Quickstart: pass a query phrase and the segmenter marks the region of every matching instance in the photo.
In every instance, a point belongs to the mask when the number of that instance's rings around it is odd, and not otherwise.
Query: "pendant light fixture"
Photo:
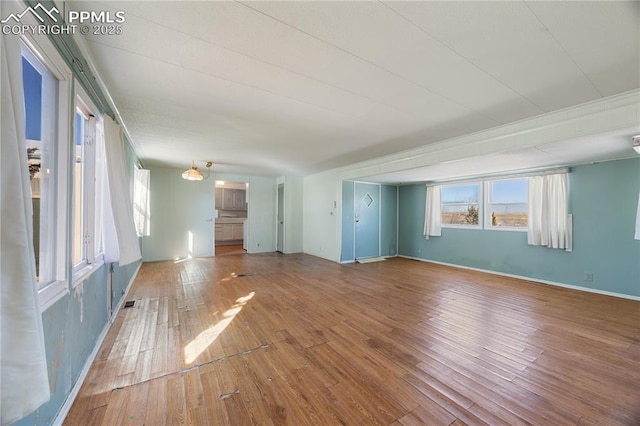
[[[182,178],[186,180],[195,181],[201,181],[208,178],[210,175],[210,169],[212,166],[212,162],[208,161],[205,166],[209,172],[205,178],[201,172],[200,172],[195,164],[195,160],[193,160],[191,168],[182,173]]]
[[[632,137],[632,146],[636,153],[640,154],[640,135],[638,135]]]

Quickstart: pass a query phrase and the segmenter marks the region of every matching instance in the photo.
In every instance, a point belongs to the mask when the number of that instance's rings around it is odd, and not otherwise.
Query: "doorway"
[[[277,207],[277,240],[276,251],[283,253],[284,251],[284,184],[278,184]]]
[[[249,185],[245,182],[216,181],[215,186],[215,208],[216,210],[214,232],[214,255],[245,254],[247,247],[248,209],[249,207],[248,198]]]
[[[354,190],[354,211],[355,233],[355,260],[365,258],[376,257],[380,255],[380,185],[376,184],[356,182]]]

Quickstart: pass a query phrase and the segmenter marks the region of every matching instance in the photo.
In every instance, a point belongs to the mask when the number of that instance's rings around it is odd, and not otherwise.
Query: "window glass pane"
[[[42,132],[42,76],[27,59],[23,57],[22,62],[23,85],[24,93],[26,128],[26,138],[29,140],[35,140],[40,141]]]
[[[513,180],[489,182],[490,187],[489,192],[490,196],[487,205],[487,212],[490,216],[488,225],[492,227],[523,228],[527,227],[528,211],[528,181],[525,179]]]
[[[463,203],[478,202],[479,192],[479,184],[472,184],[470,185],[450,185],[441,187],[441,197],[442,203]]]
[[[33,216],[33,238],[36,272],[36,278],[39,283],[47,283],[53,279],[53,260],[54,256],[52,245],[54,238],[54,212],[52,208],[52,193],[53,189],[51,176],[53,167],[52,157],[53,147],[49,133],[43,131],[44,125],[48,128],[54,124],[50,122],[55,116],[50,112],[46,117],[43,111],[43,103],[51,104],[53,79],[39,62],[28,51],[23,51],[22,63],[23,85],[23,92],[25,103],[26,144],[27,158],[29,169]]]
[[[454,225],[479,225],[479,198],[480,188],[479,184],[464,184],[462,185],[447,185],[441,187],[442,207],[442,223]]]
[[[443,205],[442,212],[442,223],[445,224],[470,225],[477,225],[479,222],[479,213],[477,204],[469,204],[465,205]]]
[[[491,183],[492,187],[491,194],[492,194],[491,201],[493,203],[528,203],[528,185],[527,180],[521,179],[522,180],[499,181]]]
[[[23,90],[25,105],[26,137],[29,141],[26,142],[27,159],[29,167],[33,214],[33,234],[34,250],[36,266],[36,276],[40,279],[40,255],[41,247],[40,243],[41,201],[41,188],[40,171],[42,164],[41,124],[42,86],[42,75],[31,65],[27,59],[22,57]]]

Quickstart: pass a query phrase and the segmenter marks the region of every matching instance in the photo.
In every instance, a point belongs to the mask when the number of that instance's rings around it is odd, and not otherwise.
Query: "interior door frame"
[[[223,181],[230,184],[240,184],[244,185],[245,195],[245,203],[247,207],[246,214],[246,219],[243,226],[243,246],[244,252],[249,253],[248,249],[249,245],[248,244],[249,234],[248,229],[244,229],[244,228],[248,228],[250,204],[249,199],[250,183],[248,179],[242,180],[226,180],[221,177],[216,177],[213,186],[213,194],[214,210],[215,214],[212,215],[212,221],[213,226],[211,231],[213,235],[213,257],[216,257],[216,220],[219,216],[219,209],[216,208],[216,203],[217,199],[216,194],[216,189],[224,189],[223,187],[217,188],[216,185],[216,181]],[[222,200],[224,197],[224,192],[222,193]],[[234,189],[240,189],[239,187]],[[245,234],[247,238],[244,238]],[[244,248],[246,245],[247,249]]]
[[[276,236],[276,251],[284,254],[285,246],[285,231],[284,227],[285,215],[285,185],[281,183],[277,185],[277,201],[276,199],[277,206],[276,219],[277,223]]]

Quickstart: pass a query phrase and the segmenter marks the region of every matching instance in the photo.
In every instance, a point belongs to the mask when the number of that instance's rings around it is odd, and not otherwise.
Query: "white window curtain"
[[[105,262],[119,262],[120,266],[129,264],[140,259],[141,255],[133,217],[133,209],[130,197],[128,176],[124,154],[124,142],[121,127],[109,117],[104,116],[104,129],[105,149],[108,189],[105,193],[105,203],[107,207],[104,212],[105,225],[104,232],[104,246]]]
[[[635,238],[636,240],[640,240],[640,194],[639,192],[638,200],[638,204],[636,218],[635,234]]]
[[[541,245],[558,249],[571,249],[572,245],[571,237],[570,222],[567,212],[567,174],[549,174],[551,175],[535,176],[529,178],[528,231],[527,235],[528,245]]]
[[[441,225],[442,221],[441,204],[441,186],[428,186],[426,193],[425,218],[423,235],[424,233],[426,240],[431,236],[441,236]]]
[[[150,236],[150,171],[145,169],[140,169],[136,168],[134,175],[134,219],[138,236]]]
[[[0,42],[1,68],[1,152],[0,156],[1,172],[0,216],[2,221],[0,244],[0,331],[2,339],[0,353],[0,420],[2,424],[8,424],[25,416],[49,400],[50,394],[43,331],[42,319],[37,299],[35,259],[33,237],[31,189],[28,169],[25,136],[25,120],[21,63],[21,47],[19,37],[11,35],[3,35]],[[5,16],[6,8],[0,7],[1,15]]]

